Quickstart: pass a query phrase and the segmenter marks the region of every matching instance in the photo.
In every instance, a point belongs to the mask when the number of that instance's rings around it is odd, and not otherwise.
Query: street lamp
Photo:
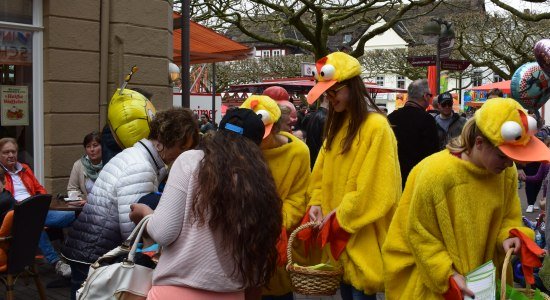
[[[422,35],[424,36],[424,42],[427,44],[437,44],[436,61],[436,84],[437,94],[441,94],[440,87],[441,57],[442,44],[446,42],[445,49],[448,50],[452,49],[455,34],[452,28],[452,23],[449,22],[440,18],[433,18],[424,26]],[[448,56],[446,58],[450,55],[450,51],[444,56]]]

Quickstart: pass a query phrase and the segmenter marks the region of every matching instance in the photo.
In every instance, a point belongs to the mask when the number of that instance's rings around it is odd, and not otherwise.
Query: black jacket
[[[310,151],[310,165],[312,170],[319,152],[321,147],[323,143],[323,134],[324,126],[328,112],[327,108],[319,107],[320,108],[309,116],[311,116],[307,122],[306,133],[306,144]]]
[[[408,105],[395,111],[388,115],[388,119],[391,124],[398,143],[398,153],[402,179],[402,186],[405,187],[406,179],[409,173],[416,164],[426,157],[438,151],[438,138],[435,120],[431,115],[421,108],[410,105]]]

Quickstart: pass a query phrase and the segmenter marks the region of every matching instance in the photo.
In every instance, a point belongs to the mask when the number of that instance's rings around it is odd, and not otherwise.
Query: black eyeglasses
[[[443,107],[452,107],[453,105],[453,103],[451,102],[443,102],[445,103],[441,103],[440,106]]]
[[[325,91],[326,92],[322,94],[326,97],[329,96],[333,98],[335,98],[338,92],[339,91],[348,85],[344,84],[340,86],[334,89],[330,89]]]

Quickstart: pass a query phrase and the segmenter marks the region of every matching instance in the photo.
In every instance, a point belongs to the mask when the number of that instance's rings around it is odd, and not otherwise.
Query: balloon
[[[108,121],[114,137],[121,148],[125,148],[130,147],[143,138],[147,138],[150,132],[149,123],[153,118],[156,112],[155,108],[151,102],[144,96],[140,93],[129,89],[123,89],[121,94],[119,89],[117,89],[110,101],[108,108]]]
[[[535,44],[533,51],[537,61],[539,65],[546,74],[548,78],[549,75],[550,77],[550,39],[542,39]]]
[[[536,61],[535,62],[527,63],[518,68],[512,77],[511,84],[511,94],[512,98],[519,102],[525,109],[537,110],[543,106],[550,97],[549,83],[548,78]]]

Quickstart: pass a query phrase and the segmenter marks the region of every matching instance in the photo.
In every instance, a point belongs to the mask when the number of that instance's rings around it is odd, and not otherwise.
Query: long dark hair
[[[258,145],[247,138],[232,132],[224,130],[205,135],[198,146],[204,151],[204,157],[201,162],[198,177],[198,188],[192,204],[193,219],[199,226],[207,224],[212,231],[223,230],[223,237],[220,242],[223,249],[228,250],[235,262],[235,268],[232,274],[234,278],[242,280],[244,287],[266,285],[275,270],[277,259],[276,244],[282,228],[282,202],[277,193],[274,181]]]
[[[335,137],[339,130],[348,119],[348,113],[349,115],[349,125],[346,137],[345,137],[341,146],[341,154],[343,154],[350,150],[354,139],[357,134],[362,123],[367,117],[371,110],[381,113],[380,109],[376,105],[373,99],[367,91],[363,81],[359,75],[340,83],[347,85],[350,92],[347,110],[343,112],[335,112],[331,103],[329,106],[328,114],[325,126],[324,133],[326,140],[325,149],[330,150]]]

